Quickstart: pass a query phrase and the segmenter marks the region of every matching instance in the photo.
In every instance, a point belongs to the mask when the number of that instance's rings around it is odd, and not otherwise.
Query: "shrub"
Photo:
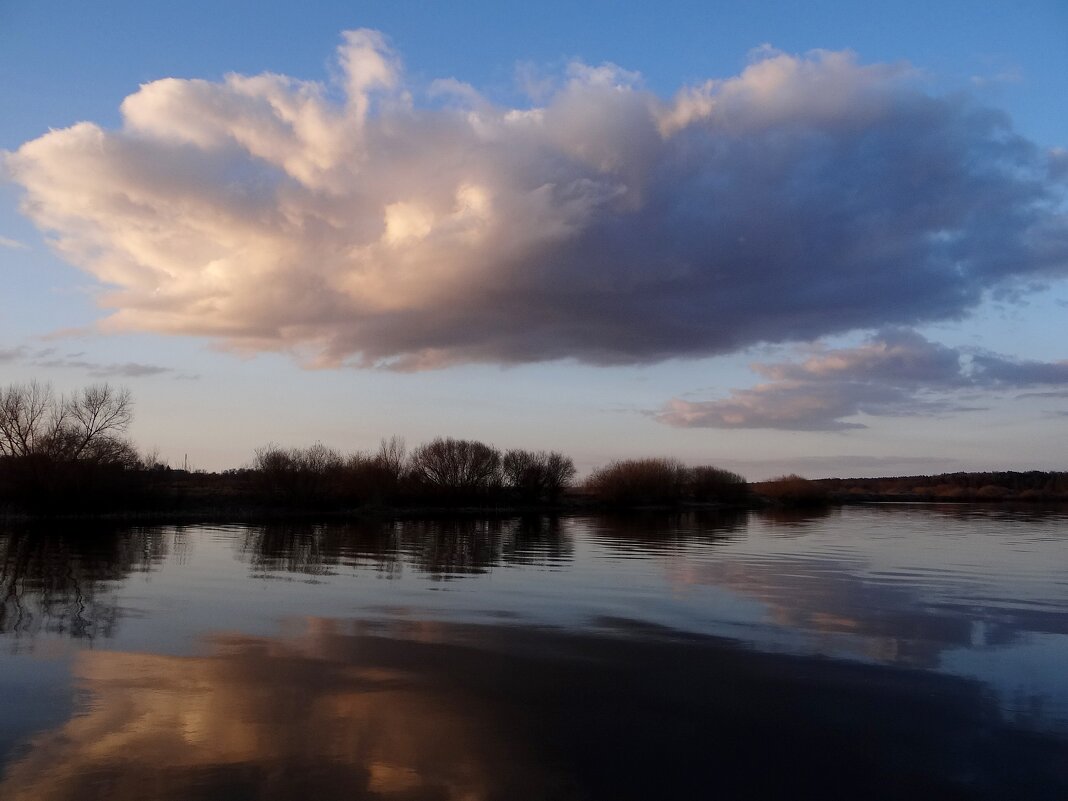
[[[696,501],[717,501],[727,503],[738,503],[744,501],[749,495],[749,487],[745,478],[738,474],[719,468],[705,465],[691,468],[689,472],[689,493],[691,498]]]
[[[819,506],[829,504],[829,495],[825,488],[819,484],[794,474],[790,474],[767,481],[756,485],[756,491],[761,495],[784,506]]]
[[[686,494],[688,474],[688,468],[677,460],[665,458],[648,458],[644,459],[615,461],[604,467],[594,471],[586,481],[586,488],[602,501],[614,505],[674,504],[682,500]]]

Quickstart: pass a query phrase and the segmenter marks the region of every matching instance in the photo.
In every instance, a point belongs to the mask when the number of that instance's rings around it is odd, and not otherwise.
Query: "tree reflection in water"
[[[703,510],[699,511],[672,512],[666,511],[630,512],[623,514],[603,514],[580,519],[597,539],[618,551],[646,555],[684,543],[712,545],[724,545],[745,533],[749,512],[742,510]]]
[[[751,797],[1057,799],[1068,797],[1063,682],[1065,526],[1055,519],[1014,524],[1010,515],[970,521],[924,511],[866,509],[835,512],[826,518],[698,513],[598,517],[385,521],[342,524],[198,527],[188,535],[174,529],[0,531],[0,631],[17,651],[39,633],[115,639],[29,655],[4,653],[0,708],[8,725],[0,797],[3,801],[282,798],[510,799]],[[130,578],[193,553],[197,557],[147,590]],[[414,580],[389,582],[316,581],[314,576],[374,572]],[[276,573],[310,577],[315,587],[247,579]],[[137,609],[141,619],[117,630],[124,608]],[[532,567],[495,573],[496,566]]]
[[[387,576],[398,574],[408,565],[435,578],[446,578],[483,573],[497,565],[518,564],[530,565],[555,563],[569,559],[574,546],[555,516],[533,516],[507,519],[454,518],[435,520],[362,521],[324,524],[275,523],[247,527],[239,549],[257,572],[268,573],[281,571],[313,576],[333,574],[340,567],[369,566]]]
[[[31,637],[40,632],[90,639],[111,636],[119,618],[118,609],[110,589],[132,573],[152,570],[166,558],[170,550],[180,551],[186,546],[182,530],[171,528],[116,528],[79,524],[57,524],[51,528],[34,527],[7,528],[0,537],[0,634]]]

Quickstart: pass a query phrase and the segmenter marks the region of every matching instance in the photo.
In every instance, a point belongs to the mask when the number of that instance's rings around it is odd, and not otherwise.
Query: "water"
[[[305,525],[16,528],[0,530],[0,788],[1,799],[438,799],[859,797],[874,798],[1068,798],[1068,515],[992,508],[890,505],[848,508],[820,514],[679,515]]]

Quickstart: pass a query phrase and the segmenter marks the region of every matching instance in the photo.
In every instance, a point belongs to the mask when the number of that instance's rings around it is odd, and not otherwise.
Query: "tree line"
[[[836,478],[822,479],[819,483],[835,496],[844,500],[861,499],[868,497],[940,501],[1068,501],[1068,471],[985,471],[981,472],[960,472],[931,475],[872,478]]]
[[[139,502],[146,496],[145,472],[151,460],[140,455],[124,434],[132,419],[132,399],[129,391],[104,384],[91,385],[66,396],[56,394],[49,384],[31,382],[0,387],[0,500],[26,510],[78,509],[89,511]]]
[[[403,439],[383,440],[376,453],[357,452],[347,456],[321,443],[306,447],[286,448],[272,444],[256,450],[252,466],[245,473],[260,500],[276,505],[391,505],[421,503],[448,505],[500,503],[555,504],[577,475],[573,459],[555,451],[501,450],[479,441],[439,437],[408,452]]]
[[[345,454],[320,442],[303,448],[270,444],[255,450],[250,466],[215,473],[193,473],[164,466],[152,455],[141,454],[125,436],[134,414],[130,391],[101,383],[59,396],[48,385],[34,382],[0,388],[0,508],[26,512],[76,514],[114,511],[251,510],[271,508],[308,511],[371,508],[497,507],[524,508],[593,505],[625,507],[713,504],[742,507],[755,501],[783,506],[818,506],[829,502],[903,496],[941,500],[1068,499],[1068,473],[974,473],[882,479],[827,479],[812,481],[793,475],[751,485],[741,475],[710,465],[690,466],[671,458],[621,459],[595,470],[579,484],[574,460],[558,451],[501,449],[476,440],[439,437],[409,450],[399,437],[383,440],[376,451]]]
[[[409,450],[401,438],[384,439],[377,451],[346,454],[321,443],[299,448],[270,444],[257,449],[249,466],[213,474],[191,474],[162,465],[151,455],[141,455],[124,435],[134,416],[131,392],[104,384],[91,385],[68,396],[57,395],[48,384],[12,384],[0,390],[0,505],[25,511],[73,513],[160,508],[264,506],[297,509],[337,509],[363,507],[556,506],[566,493],[612,505],[660,505],[691,501],[742,502],[749,494],[744,477],[710,466],[690,467],[671,459],[621,460],[595,471],[583,484],[576,486],[576,466],[570,457],[557,451],[513,449],[503,450],[476,440],[439,437]]]

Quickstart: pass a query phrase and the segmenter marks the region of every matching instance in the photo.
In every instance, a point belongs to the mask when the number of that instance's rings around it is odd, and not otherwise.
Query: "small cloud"
[[[114,376],[121,377],[141,377],[159,375],[173,372],[172,368],[149,364],[126,362],[127,363],[98,365],[91,369],[90,375],[105,377]]]
[[[98,335],[100,332],[98,328],[92,326],[86,327],[83,326],[79,327],[68,327],[56,330],[45,334],[38,338],[44,341],[58,341],[73,338],[80,338]]]
[[[12,249],[28,250],[29,246],[17,240],[3,236],[0,236],[0,247]]]
[[[439,97],[452,98],[464,105],[474,108],[482,107],[487,105],[487,101],[471,84],[451,78],[433,80],[428,88],[427,93],[429,97],[435,98]]]
[[[794,473],[814,478],[837,476],[861,477],[912,474],[929,474],[959,469],[959,460],[951,458],[927,456],[891,456],[879,457],[867,455],[843,454],[835,456],[786,457],[779,459],[737,460],[720,460],[723,465],[759,480],[790,473]]]
[[[84,352],[69,353],[62,357],[56,358],[56,347],[32,349],[25,346],[17,346],[12,348],[0,348],[0,363],[21,362],[37,368],[69,370],[80,370],[95,378],[136,378],[167,374],[175,374],[173,368],[157,365],[135,362],[102,363],[83,358]],[[175,379],[192,380],[199,379],[199,375],[183,374],[174,375]]]
[[[768,42],[766,42],[750,49],[747,53],[747,61],[752,64],[785,55],[783,51],[777,48]]]
[[[1017,399],[1044,398],[1045,399],[1068,399],[1068,390],[1050,390],[1052,391],[1022,393],[1016,396]]]
[[[971,358],[972,370],[972,380],[978,384],[994,388],[1020,388],[1045,385],[1068,385],[1068,361],[1044,362],[1029,360],[1018,360],[1003,356],[988,354],[973,354]]]
[[[810,348],[810,355],[802,363],[754,364],[753,369],[762,374],[779,381],[791,380],[804,381],[839,378],[851,381],[889,383],[897,385],[956,386],[968,382],[961,374],[961,356],[957,350],[932,342],[916,332],[908,329],[887,329],[870,338],[868,342],[855,348],[827,349],[817,345]]]
[[[865,427],[850,419],[860,414],[878,416],[931,415],[984,410],[973,402],[981,393],[1034,386],[1068,385],[1068,362],[1043,362],[1020,360],[989,353],[969,353],[928,340],[913,330],[891,329],[875,334],[864,344],[851,348],[830,349],[817,344],[800,361],[752,364],[754,371],[772,380],[752,388],[732,390],[728,397],[716,400],[697,401],[676,397],[653,415],[660,423],[683,428],[759,428],[804,431],[841,431]]]
[[[8,363],[22,360],[27,355],[27,349],[23,346],[19,346],[12,348],[0,348],[0,363]]]
[[[799,431],[843,431],[866,428],[864,424],[847,419],[862,413],[873,415],[933,414],[950,410],[944,403],[922,399],[893,386],[846,381],[810,382],[788,381],[761,385],[751,389],[735,389],[727,399],[711,401],[687,401],[675,398],[654,416],[658,421],[674,427],[744,429],[760,428]]]
[[[523,61],[516,64],[514,74],[515,82],[521,92],[534,102],[539,103],[551,96],[557,87],[557,78],[545,70],[539,65],[529,61]]]
[[[1068,149],[1058,147],[1050,149],[1048,156],[1050,167],[1050,174],[1054,179],[1061,180],[1068,179]]]
[[[52,359],[35,361],[33,366],[52,369],[68,369],[83,370],[93,377],[100,378],[120,377],[125,378],[134,378],[152,376],[172,372],[172,368],[154,365],[131,362],[105,364],[75,359]]]
[[[975,88],[988,88],[993,86],[1006,85],[1015,85],[1023,82],[1025,76],[1023,70],[1018,67],[1014,66],[995,73],[982,75],[979,74],[971,76],[970,81]]]

